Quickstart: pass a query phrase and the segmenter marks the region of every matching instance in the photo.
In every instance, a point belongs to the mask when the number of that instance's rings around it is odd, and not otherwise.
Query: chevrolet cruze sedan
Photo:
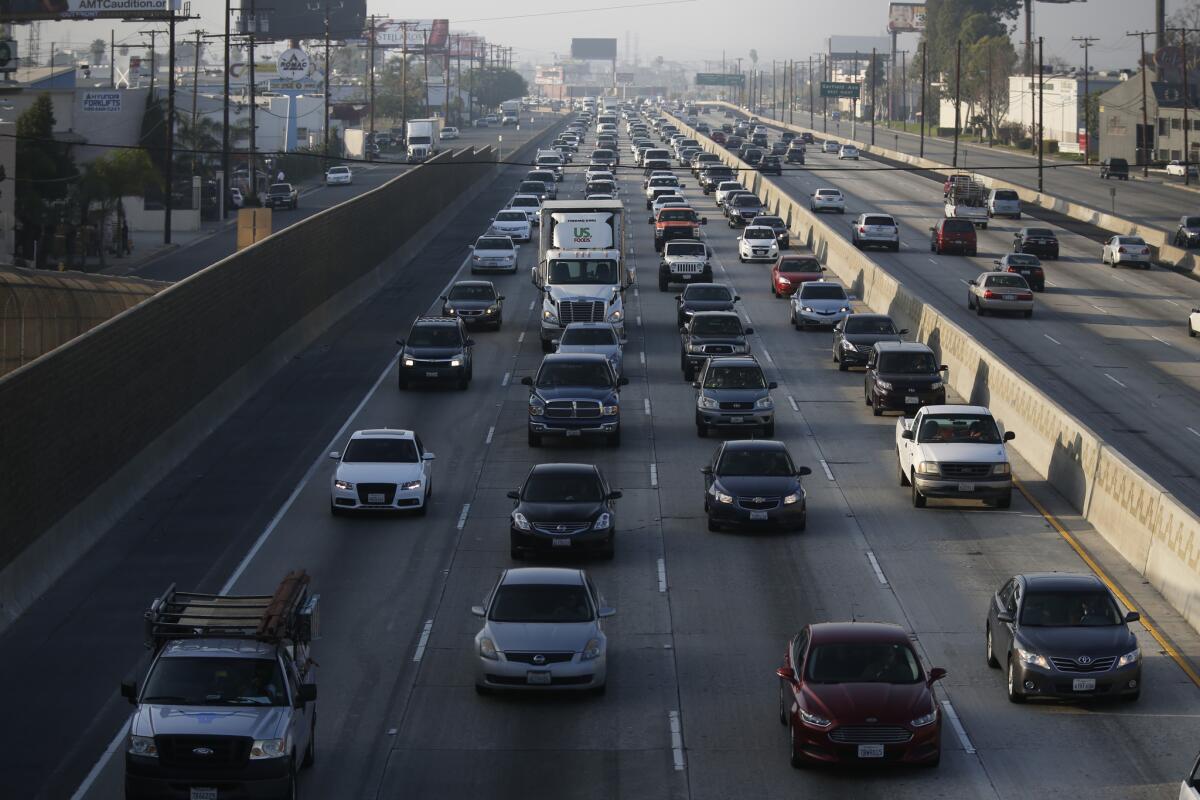
[[[780,677],[778,721],[789,729],[791,765],[798,768],[821,763],[866,765],[873,764],[907,764],[935,766],[940,762],[941,713],[932,686],[947,674],[942,668],[924,669],[905,630],[898,625],[862,622],[831,622],[808,625],[787,643],[782,666],[775,673]]]
[[[602,620],[613,615],[616,610],[606,606],[591,579],[583,570],[563,568],[522,568],[505,570],[481,606],[472,607],[473,614],[484,619],[484,625],[475,638],[475,687],[478,694],[487,694],[494,690],[584,690],[599,694],[605,690],[607,642]]]
[[[704,508],[708,518],[708,530],[717,531],[724,527],[735,527],[754,530],[769,528],[803,531],[806,527],[806,496],[801,484],[801,478],[812,473],[809,467],[796,467],[784,443],[773,440],[730,440],[717,448],[709,465],[701,469],[705,482]]]
[[[338,463],[331,480],[331,511],[335,516],[350,511],[388,511],[411,510],[420,515],[425,515],[431,491],[431,473],[434,454],[424,450],[420,439],[413,431],[392,429],[371,429],[354,432],[343,451],[328,454]]]

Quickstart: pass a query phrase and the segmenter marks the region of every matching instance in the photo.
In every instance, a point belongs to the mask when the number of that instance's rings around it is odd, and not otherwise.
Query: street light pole
[[[921,107],[920,136],[919,157],[924,158],[925,140],[926,110],[926,102],[928,78],[927,50],[925,40],[920,43],[922,71],[921,92]]]
[[[1142,95],[1141,105],[1142,109],[1142,116],[1141,137],[1135,137],[1135,144],[1140,141],[1141,160],[1143,168],[1143,177],[1148,177],[1148,169],[1152,154],[1152,149],[1148,143],[1152,140],[1148,123],[1147,90],[1147,58],[1145,48],[1145,37],[1154,31],[1144,31],[1133,33],[1126,33],[1125,36],[1136,36],[1140,37],[1141,53],[1140,65],[1141,69]]]
[[[1038,36],[1038,94],[1037,98],[1038,112],[1038,125],[1037,129],[1038,137],[1038,193],[1043,192],[1044,162],[1044,56],[1043,50],[1044,37]]]
[[[164,244],[171,245],[172,235],[173,188],[174,172],[175,103],[176,80],[175,76],[176,36],[176,16],[173,9],[170,14],[168,27],[169,45],[169,66],[167,128],[166,188],[164,210]]]
[[[956,43],[955,77],[955,114],[954,112],[955,123],[952,166],[957,169],[960,128],[961,94],[961,39]]]
[[[1098,38],[1085,36],[1081,37],[1072,37],[1072,41],[1081,42],[1080,46],[1084,51],[1085,68],[1084,73],[1084,125],[1085,131],[1084,146],[1085,165],[1090,163],[1091,138],[1090,113],[1089,72],[1089,50],[1092,43],[1098,41]]]
[[[872,48],[870,67],[871,73],[871,146],[875,144],[876,106],[876,48]]]

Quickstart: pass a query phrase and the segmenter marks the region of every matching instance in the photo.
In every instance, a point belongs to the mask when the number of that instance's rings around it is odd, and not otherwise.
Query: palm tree
[[[753,65],[756,66],[759,59],[758,51],[752,47],[749,52],[749,57]]]

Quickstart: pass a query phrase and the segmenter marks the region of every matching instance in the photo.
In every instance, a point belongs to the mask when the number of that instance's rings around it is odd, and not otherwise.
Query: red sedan
[[[941,714],[931,686],[947,674],[941,667],[925,672],[905,630],[893,624],[853,623],[819,623],[806,627],[788,643],[783,665],[776,672],[780,680],[779,720],[790,729],[791,765],[798,768],[817,763],[871,763],[937,765],[940,760]]]
[[[822,280],[822,273],[825,269],[814,256],[794,255],[785,253],[780,255],[772,266],[771,275],[772,291],[775,297],[787,297],[792,295],[800,284],[807,281],[817,281]]]

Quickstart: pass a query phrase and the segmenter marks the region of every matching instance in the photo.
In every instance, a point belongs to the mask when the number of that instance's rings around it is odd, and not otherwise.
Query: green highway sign
[[[833,82],[829,81],[822,81],[820,85],[820,96],[824,98],[842,98],[859,99],[860,93],[860,84],[856,83]]]
[[[714,73],[697,73],[695,79],[695,84],[698,86],[706,85],[717,86],[742,86],[744,83],[744,74]]]

